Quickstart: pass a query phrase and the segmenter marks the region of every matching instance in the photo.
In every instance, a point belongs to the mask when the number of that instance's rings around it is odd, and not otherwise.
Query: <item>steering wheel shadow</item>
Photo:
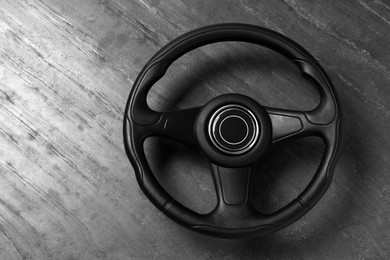
[[[281,248],[285,251],[294,251],[298,248],[303,248],[302,243],[307,247],[319,246],[322,240],[326,239],[339,229],[348,226],[355,210],[351,194],[340,188],[336,189],[333,183],[329,190],[319,204],[315,207],[300,220],[283,230],[266,236],[256,238],[239,240],[224,240],[206,236],[178,227],[182,233],[196,245],[205,249],[215,250],[215,247],[222,249],[231,250],[232,245],[238,251],[247,252],[244,254],[255,255],[264,249]],[[294,166],[297,157],[291,156],[299,153],[299,161],[308,163],[311,171],[315,170],[319,163],[321,150],[316,142],[298,141],[299,145],[288,143],[272,148],[268,154],[261,158],[258,168],[259,174],[255,176],[255,181],[263,190],[268,184],[267,191],[274,191],[279,180],[288,177],[289,168]],[[205,66],[196,69],[195,73],[199,77],[188,77],[185,74],[168,82],[176,91],[174,98],[169,99],[160,110],[177,110],[176,104],[188,100],[188,96],[203,82],[207,82],[217,75],[226,73],[226,68],[244,66],[253,67],[257,74],[268,69],[274,57],[261,53],[261,58],[248,51],[241,51],[230,57],[227,64],[222,62],[210,63]],[[349,171],[348,166],[364,161],[364,155],[358,152],[364,150],[359,142],[359,138],[352,133],[343,142],[353,142],[353,147],[343,151],[335,171],[335,179],[342,175],[343,179],[350,180],[356,177],[353,171]],[[157,142],[157,147],[152,152],[149,157],[158,157],[157,167],[163,172],[166,164],[171,158],[175,148],[163,142]],[[255,201],[261,208],[266,210],[274,207],[275,201],[267,192],[261,192],[262,198]],[[353,190],[357,189],[364,190],[364,187],[358,186],[360,182],[352,182],[349,189]],[[285,72],[292,72],[289,66],[278,66],[275,70]],[[341,103],[343,111],[352,111],[347,107],[348,103]],[[344,116],[344,129],[348,129],[348,118]],[[306,176],[306,186],[315,172],[311,172],[310,176]],[[216,94],[223,94],[224,89],[220,88]],[[343,202],[336,201],[337,197],[342,197]],[[188,153],[185,157],[190,160],[192,155]],[[340,86],[344,82],[338,82],[334,85]],[[195,158],[195,164],[199,163],[199,159]],[[344,100],[341,95],[338,91],[340,100]],[[165,178],[162,173],[158,178]],[[300,150],[307,151],[300,154]],[[312,154],[317,150],[318,154]],[[326,213],[326,219],[322,214]],[[291,196],[290,200],[295,199]]]

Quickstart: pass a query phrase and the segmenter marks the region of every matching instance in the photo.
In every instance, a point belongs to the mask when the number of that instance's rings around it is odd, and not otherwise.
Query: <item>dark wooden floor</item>
[[[234,1],[72,0],[0,0],[0,259],[96,259],[159,258],[192,259],[217,258],[330,259],[390,259],[390,3],[384,0],[314,1]],[[221,22],[242,22],[264,26],[287,35],[305,47],[320,61],[334,83],[343,107],[345,122],[344,148],[330,189],[316,207],[299,221],[278,233],[250,240],[220,240],[191,232],[169,220],[150,203],[138,188],[132,168],[124,152],[122,137],[122,117],[128,94],[139,71],[153,54],[172,39],[192,29]],[[192,52],[174,63],[169,72],[151,91],[148,100],[151,107],[161,110],[177,109],[199,105],[222,93],[236,92],[253,96],[264,105],[300,109],[313,108],[318,101],[318,94],[300,76],[296,68],[274,53],[248,44],[226,43],[207,46]],[[313,175],[321,155],[321,141],[309,138],[276,148],[260,161],[256,182],[257,206],[265,211],[280,208],[298,195]],[[145,144],[151,165],[163,186],[182,203],[201,212],[206,212],[214,206],[216,201],[209,171],[201,158],[169,143],[154,139]]]

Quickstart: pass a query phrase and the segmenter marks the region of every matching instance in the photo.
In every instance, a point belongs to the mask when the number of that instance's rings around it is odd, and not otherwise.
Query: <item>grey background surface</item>
[[[233,258],[280,259],[355,259],[364,258],[385,259],[390,257],[390,136],[390,4],[384,0],[312,1],[236,1],[68,0],[32,0],[14,1],[0,0],[0,259],[142,259],[149,258],[178,259]],[[296,223],[275,234],[249,240],[222,240],[197,234],[185,229],[168,219],[149,202],[139,189],[131,166],[124,152],[122,137],[122,123],[124,107],[133,82],[143,66],[154,53],[171,40],[192,29],[221,22],[242,22],[264,26],[282,33],[298,42],[316,57],[328,73],[338,92],[344,113],[345,124],[344,147],[331,187],[316,207]],[[150,107],[160,110],[174,110],[203,104],[217,95],[233,92],[249,95],[264,105],[294,109],[313,109],[319,100],[318,93],[302,78],[294,66],[275,53],[249,44],[226,43],[207,46],[189,53],[173,64],[164,78],[157,83],[148,96]],[[321,155],[321,142],[314,138],[307,138],[271,150],[259,163],[259,170],[256,176],[256,206],[267,212],[280,208],[298,195],[313,176]],[[204,160],[182,148],[154,138],[145,144],[150,163],[161,183],[179,201],[191,208],[204,212],[210,211],[216,202],[210,172]]]

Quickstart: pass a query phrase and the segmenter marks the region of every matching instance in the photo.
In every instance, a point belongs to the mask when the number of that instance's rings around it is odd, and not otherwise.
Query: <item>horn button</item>
[[[226,154],[237,155],[245,153],[253,147],[257,140],[259,135],[259,125],[256,118],[252,112],[243,106],[239,105],[225,105],[217,110],[211,117],[208,126],[209,137],[214,146],[220,151],[226,153]]]

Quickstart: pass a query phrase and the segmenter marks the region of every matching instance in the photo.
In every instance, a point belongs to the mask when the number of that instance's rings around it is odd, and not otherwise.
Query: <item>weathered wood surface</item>
[[[88,259],[165,258],[188,259],[208,258],[345,259],[370,258],[385,259],[390,257],[390,102],[390,4],[384,0],[328,1],[238,1],[66,0],[0,0],[0,259]],[[122,137],[122,115],[127,97],[137,74],[150,57],[166,43],[183,33],[201,26],[222,22],[240,22],[256,24],[276,30],[294,39],[310,51],[327,70],[337,89],[344,110],[345,126],[344,149],[329,191],[315,208],[295,224],[277,233],[256,239],[229,241],[210,238],[184,229],[165,217],[141,193],[123,148]],[[309,84],[301,79],[293,65],[271,52],[251,45],[226,43],[209,46],[195,51],[177,61],[167,75],[151,91],[148,101],[155,109],[177,109],[201,104],[221,93],[236,92],[251,95],[263,104],[289,108],[307,109],[315,106],[318,96]],[[258,206],[266,211],[277,208],[294,198],[307,184],[319,160],[321,144],[315,140],[304,140],[273,149],[261,162],[257,179]],[[169,144],[153,141],[147,143],[148,153],[160,181],[181,202],[200,211],[208,211],[215,202],[210,176],[202,159],[174,149]]]

